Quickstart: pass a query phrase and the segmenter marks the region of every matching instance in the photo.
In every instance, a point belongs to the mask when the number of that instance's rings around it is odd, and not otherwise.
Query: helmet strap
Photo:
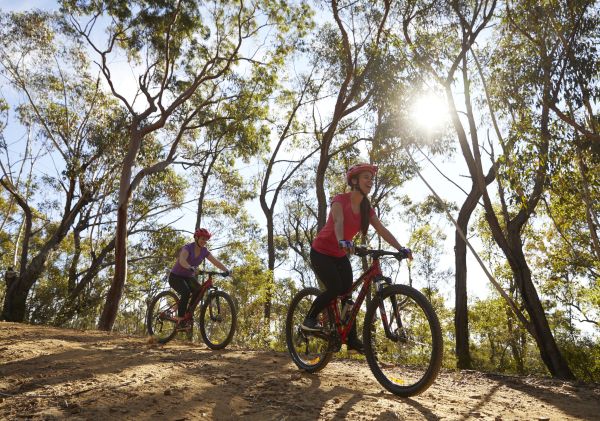
[[[351,181],[351,190],[355,190],[359,191],[362,195],[364,197],[366,197],[368,195],[360,188],[357,176],[356,178],[357,182],[356,184],[352,183],[352,178]]]

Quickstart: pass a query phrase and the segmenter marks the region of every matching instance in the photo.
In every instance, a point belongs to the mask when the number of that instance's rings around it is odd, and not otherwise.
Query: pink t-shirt
[[[345,252],[338,247],[338,240],[335,235],[334,226],[334,220],[331,210],[330,210],[326,224],[317,235],[313,241],[312,246],[317,252],[336,257],[341,257],[345,256]],[[337,195],[333,198],[332,203],[338,202],[342,205],[344,220],[344,239],[348,240],[352,240],[356,234],[360,231],[361,223],[360,212],[355,214],[352,210],[351,203],[351,192]],[[372,217],[375,213],[372,207],[370,210],[370,217]]]

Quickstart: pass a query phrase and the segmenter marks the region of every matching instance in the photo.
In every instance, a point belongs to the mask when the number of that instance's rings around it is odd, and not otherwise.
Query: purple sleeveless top
[[[206,247],[202,247],[200,252],[198,256],[195,256],[195,243],[189,243],[184,246],[180,249],[176,263],[173,267],[171,271],[173,274],[185,277],[190,277],[194,274],[191,271],[183,267],[179,262],[179,255],[183,249],[187,249],[188,255],[187,262],[192,266],[199,266],[202,261],[210,254]]]

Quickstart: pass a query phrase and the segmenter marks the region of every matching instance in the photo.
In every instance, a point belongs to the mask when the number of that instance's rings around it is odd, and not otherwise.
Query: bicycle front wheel
[[[201,308],[199,324],[201,337],[207,346],[212,349],[223,349],[229,344],[234,335],[237,323],[237,313],[232,298],[224,291],[217,290],[209,293],[209,297],[203,304]]]
[[[175,293],[171,291],[163,291],[154,297],[148,308],[146,324],[148,333],[156,338],[158,343],[163,344],[171,340],[177,332],[176,327],[177,323],[175,317],[177,316],[179,299]]]
[[[366,358],[372,372],[381,385],[394,394],[404,397],[417,395],[423,392],[434,382],[441,366],[443,350],[443,341],[439,321],[432,306],[423,294],[408,285],[391,285],[376,295],[367,310],[363,330]]]
[[[298,293],[293,299],[288,310],[286,321],[286,343],[290,354],[294,362],[300,369],[313,373],[322,370],[332,358],[331,339],[328,332],[335,328],[329,309],[325,309],[319,314],[318,319],[323,327],[324,333],[315,333],[305,332],[301,329],[301,325],[311,306],[316,296],[320,294],[320,290],[316,288],[305,288]]]

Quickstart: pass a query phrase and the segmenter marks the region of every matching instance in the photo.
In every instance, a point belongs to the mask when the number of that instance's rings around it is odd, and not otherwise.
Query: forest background
[[[598,1],[430,1],[201,2],[150,0],[124,2],[72,1],[8,5],[3,2],[0,18],[0,262],[5,281],[0,286],[3,320],[143,334],[147,299],[167,286],[164,276],[182,244],[189,243],[193,227],[205,226],[215,233],[209,248],[235,272],[231,279],[218,282],[240,304],[236,344],[259,349],[285,350],[282,329],[288,304],[297,289],[316,283],[307,258],[312,239],[325,222],[330,196],[345,189],[342,175],[351,164],[362,160],[380,165],[371,200],[378,215],[416,255],[410,270],[391,265],[384,268],[398,283],[410,280],[433,301],[445,331],[445,366],[596,381],[600,380],[600,179],[599,72],[600,10]],[[489,273],[479,268],[460,232],[470,240]],[[420,174],[439,192],[442,202],[427,190]],[[373,235],[365,240],[373,247],[386,247]],[[366,263],[354,257],[355,273]]]

